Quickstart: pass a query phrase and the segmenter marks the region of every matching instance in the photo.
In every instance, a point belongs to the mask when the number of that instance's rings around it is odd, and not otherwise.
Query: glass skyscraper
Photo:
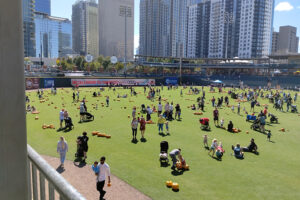
[[[34,0],[23,0],[22,3],[23,21],[24,41],[24,56],[27,57],[34,57],[35,55],[35,33],[34,14]]]
[[[48,14],[50,17],[51,13],[51,1],[49,0],[35,0],[35,11],[38,12]]]
[[[68,54],[72,54],[72,25],[70,20],[63,18],[56,17],[50,16],[44,13],[40,13],[36,12],[35,15],[35,24],[36,46],[36,57],[40,57],[42,54],[42,57],[53,58],[63,57]]]

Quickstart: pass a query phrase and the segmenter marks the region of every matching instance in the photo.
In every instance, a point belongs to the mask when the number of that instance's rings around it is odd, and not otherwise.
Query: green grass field
[[[279,117],[279,124],[267,125],[266,129],[272,130],[272,142],[268,142],[266,135],[250,130],[251,123],[245,121],[246,117],[244,113],[240,116],[232,112],[230,108],[224,107],[220,108],[220,118],[224,118],[226,127],[230,119],[232,120],[236,128],[240,128],[242,132],[234,134],[215,127],[212,120],[212,113],[213,109],[210,102],[212,96],[218,97],[228,95],[224,93],[208,93],[209,88],[205,88],[206,92],[205,112],[203,116],[195,116],[193,111],[186,107],[196,103],[197,95],[187,95],[189,89],[183,90],[184,95],[180,98],[180,88],[176,90],[167,90],[166,86],[161,93],[162,98],[167,98],[169,102],[179,103],[182,110],[182,121],[175,120],[169,123],[171,136],[162,137],[158,133],[158,129],[156,124],[146,126],[146,134],[147,142],[131,143],[131,131],[129,115],[131,116],[133,106],[149,105],[153,104],[157,107],[158,101],[152,102],[146,99],[142,88],[137,88],[138,97],[130,97],[130,90],[119,89],[102,92],[102,97],[92,98],[92,92],[100,90],[96,88],[80,88],[80,99],[86,96],[88,111],[95,115],[95,121],[79,124],[79,103],[72,103],[72,89],[59,89],[56,96],[51,95],[49,90],[44,93],[50,99],[43,103],[39,102],[36,92],[27,92],[32,104],[40,111],[39,119],[35,121],[35,115],[27,114],[28,143],[41,154],[57,156],[56,147],[59,136],[63,135],[69,145],[68,160],[74,160],[74,155],[76,151],[76,138],[84,131],[88,131],[89,141],[89,149],[87,162],[90,164],[104,155],[108,158],[106,162],[110,165],[112,173],[147,195],[154,199],[215,199],[225,200],[230,199],[277,199],[283,200],[300,199],[300,167],[299,144],[300,139],[298,114],[275,111],[268,100],[259,99],[260,104],[269,104],[269,111]],[[166,139],[169,143],[169,151],[180,146],[182,154],[191,169],[181,174],[174,174],[169,167],[160,167],[159,157],[160,143]],[[203,134],[209,134],[209,146],[213,137],[222,142],[225,152],[222,161],[218,161],[209,156],[207,150],[203,148]],[[243,146],[247,146],[251,138],[255,138],[260,154],[245,153],[245,160],[239,160],[232,156],[231,145],[239,143]],[[59,126],[59,113],[63,102],[73,120],[76,129],[66,133],[55,131]],[[200,130],[199,117],[210,117],[211,133]],[[180,191],[175,193],[164,185],[167,180],[179,183]],[[95,130],[112,135],[111,139],[94,137],[90,133]],[[105,103],[105,95],[110,95],[110,107],[101,107],[101,102]],[[56,129],[42,129],[43,123],[55,125]],[[128,93],[128,98],[114,101],[118,94],[122,95]],[[241,108],[245,107],[249,112],[251,103],[241,103]],[[152,120],[157,123],[157,114],[152,114]],[[230,105],[237,105],[237,102],[230,98]],[[98,110],[92,109],[94,103],[98,103]],[[256,107],[256,113],[264,107]],[[286,128],[286,133],[278,130],[282,128]],[[140,137],[140,132],[138,132],[138,140]]]

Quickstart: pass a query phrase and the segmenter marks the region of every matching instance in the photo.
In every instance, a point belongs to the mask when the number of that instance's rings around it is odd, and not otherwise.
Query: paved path
[[[95,200],[99,199],[99,193],[96,189],[96,177],[91,169],[91,166],[87,165],[78,167],[71,161],[65,161],[65,170],[61,171],[58,167],[60,163],[58,158],[46,156],[42,156],[53,168],[60,172],[63,177],[72,185],[88,200]],[[151,200],[151,199],[125,182],[121,180],[115,176],[111,175],[111,180],[112,186],[110,187],[105,186],[104,189],[107,192],[104,199],[111,200]]]

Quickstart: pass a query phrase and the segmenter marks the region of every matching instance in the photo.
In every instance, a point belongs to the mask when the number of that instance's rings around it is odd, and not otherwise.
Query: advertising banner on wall
[[[44,81],[44,88],[49,88],[54,87],[54,78],[45,78]]]
[[[142,86],[151,85],[155,85],[155,79],[72,79],[71,82],[72,86],[98,86],[117,85],[128,85],[135,86],[133,85]]]
[[[37,89],[40,87],[39,80],[39,78],[26,78],[25,81],[26,90]]]
[[[176,77],[166,77],[165,82],[167,85],[177,85],[178,83],[178,78]]]

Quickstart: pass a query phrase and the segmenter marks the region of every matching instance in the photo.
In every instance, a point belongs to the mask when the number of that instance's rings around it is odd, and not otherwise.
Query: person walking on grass
[[[75,93],[74,91],[72,96],[73,100],[73,104],[75,101]]]
[[[57,153],[59,153],[60,157],[61,164],[60,167],[63,168],[64,168],[64,163],[66,155],[66,154],[68,151],[68,145],[64,138],[64,137],[61,136],[60,139],[60,141],[58,141],[57,148]]]
[[[81,144],[83,148],[84,156],[83,162],[85,163],[86,157],[87,159],[88,145],[88,141],[89,139],[87,135],[87,132],[83,132],[82,140],[82,144]]]
[[[205,148],[208,148],[208,137],[205,133],[205,135],[203,135],[203,143]]]
[[[271,139],[270,141],[271,138],[271,134],[272,136],[270,129],[267,134],[267,138],[270,143]]]
[[[106,106],[109,107],[109,96],[107,96],[106,99]]]
[[[141,136],[142,136],[141,140],[145,140],[144,135],[146,127],[146,122],[143,116],[142,115],[140,120],[139,118],[140,126]]]
[[[137,119],[134,117],[131,123],[132,133],[132,137],[133,135],[132,141],[137,141],[136,137],[137,133],[137,131],[138,123],[139,123]]]
[[[99,168],[99,172],[97,176],[97,182],[96,187],[100,194],[99,200],[105,200],[104,197],[106,193],[107,192],[103,190],[105,184],[106,176],[108,177],[108,185],[109,187],[111,183],[110,174],[110,169],[109,165],[105,162],[106,158],[104,156],[100,158],[100,163],[98,164]]]
[[[161,102],[159,102],[158,107],[158,117],[162,114],[162,110],[163,108]]]
[[[64,109],[62,109],[59,114],[60,124],[60,129],[64,128],[62,126],[64,119]]]
[[[180,120],[181,109],[179,104],[178,103],[175,107],[175,119],[176,119],[178,115],[178,120]]]
[[[212,142],[210,149],[210,151],[209,150],[208,154],[209,156],[211,151],[212,153],[213,152],[211,156],[214,157],[215,152],[218,146],[217,139],[213,139]]]
[[[158,123],[157,121],[158,125],[158,129],[159,133],[162,133],[163,132],[163,128],[164,124],[166,121],[166,120],[162,115],[161,113],[158,119]]]
[[[216,106],[215,109],[213,112],[214,122],[215,126],[219,126],[219,112]]]

